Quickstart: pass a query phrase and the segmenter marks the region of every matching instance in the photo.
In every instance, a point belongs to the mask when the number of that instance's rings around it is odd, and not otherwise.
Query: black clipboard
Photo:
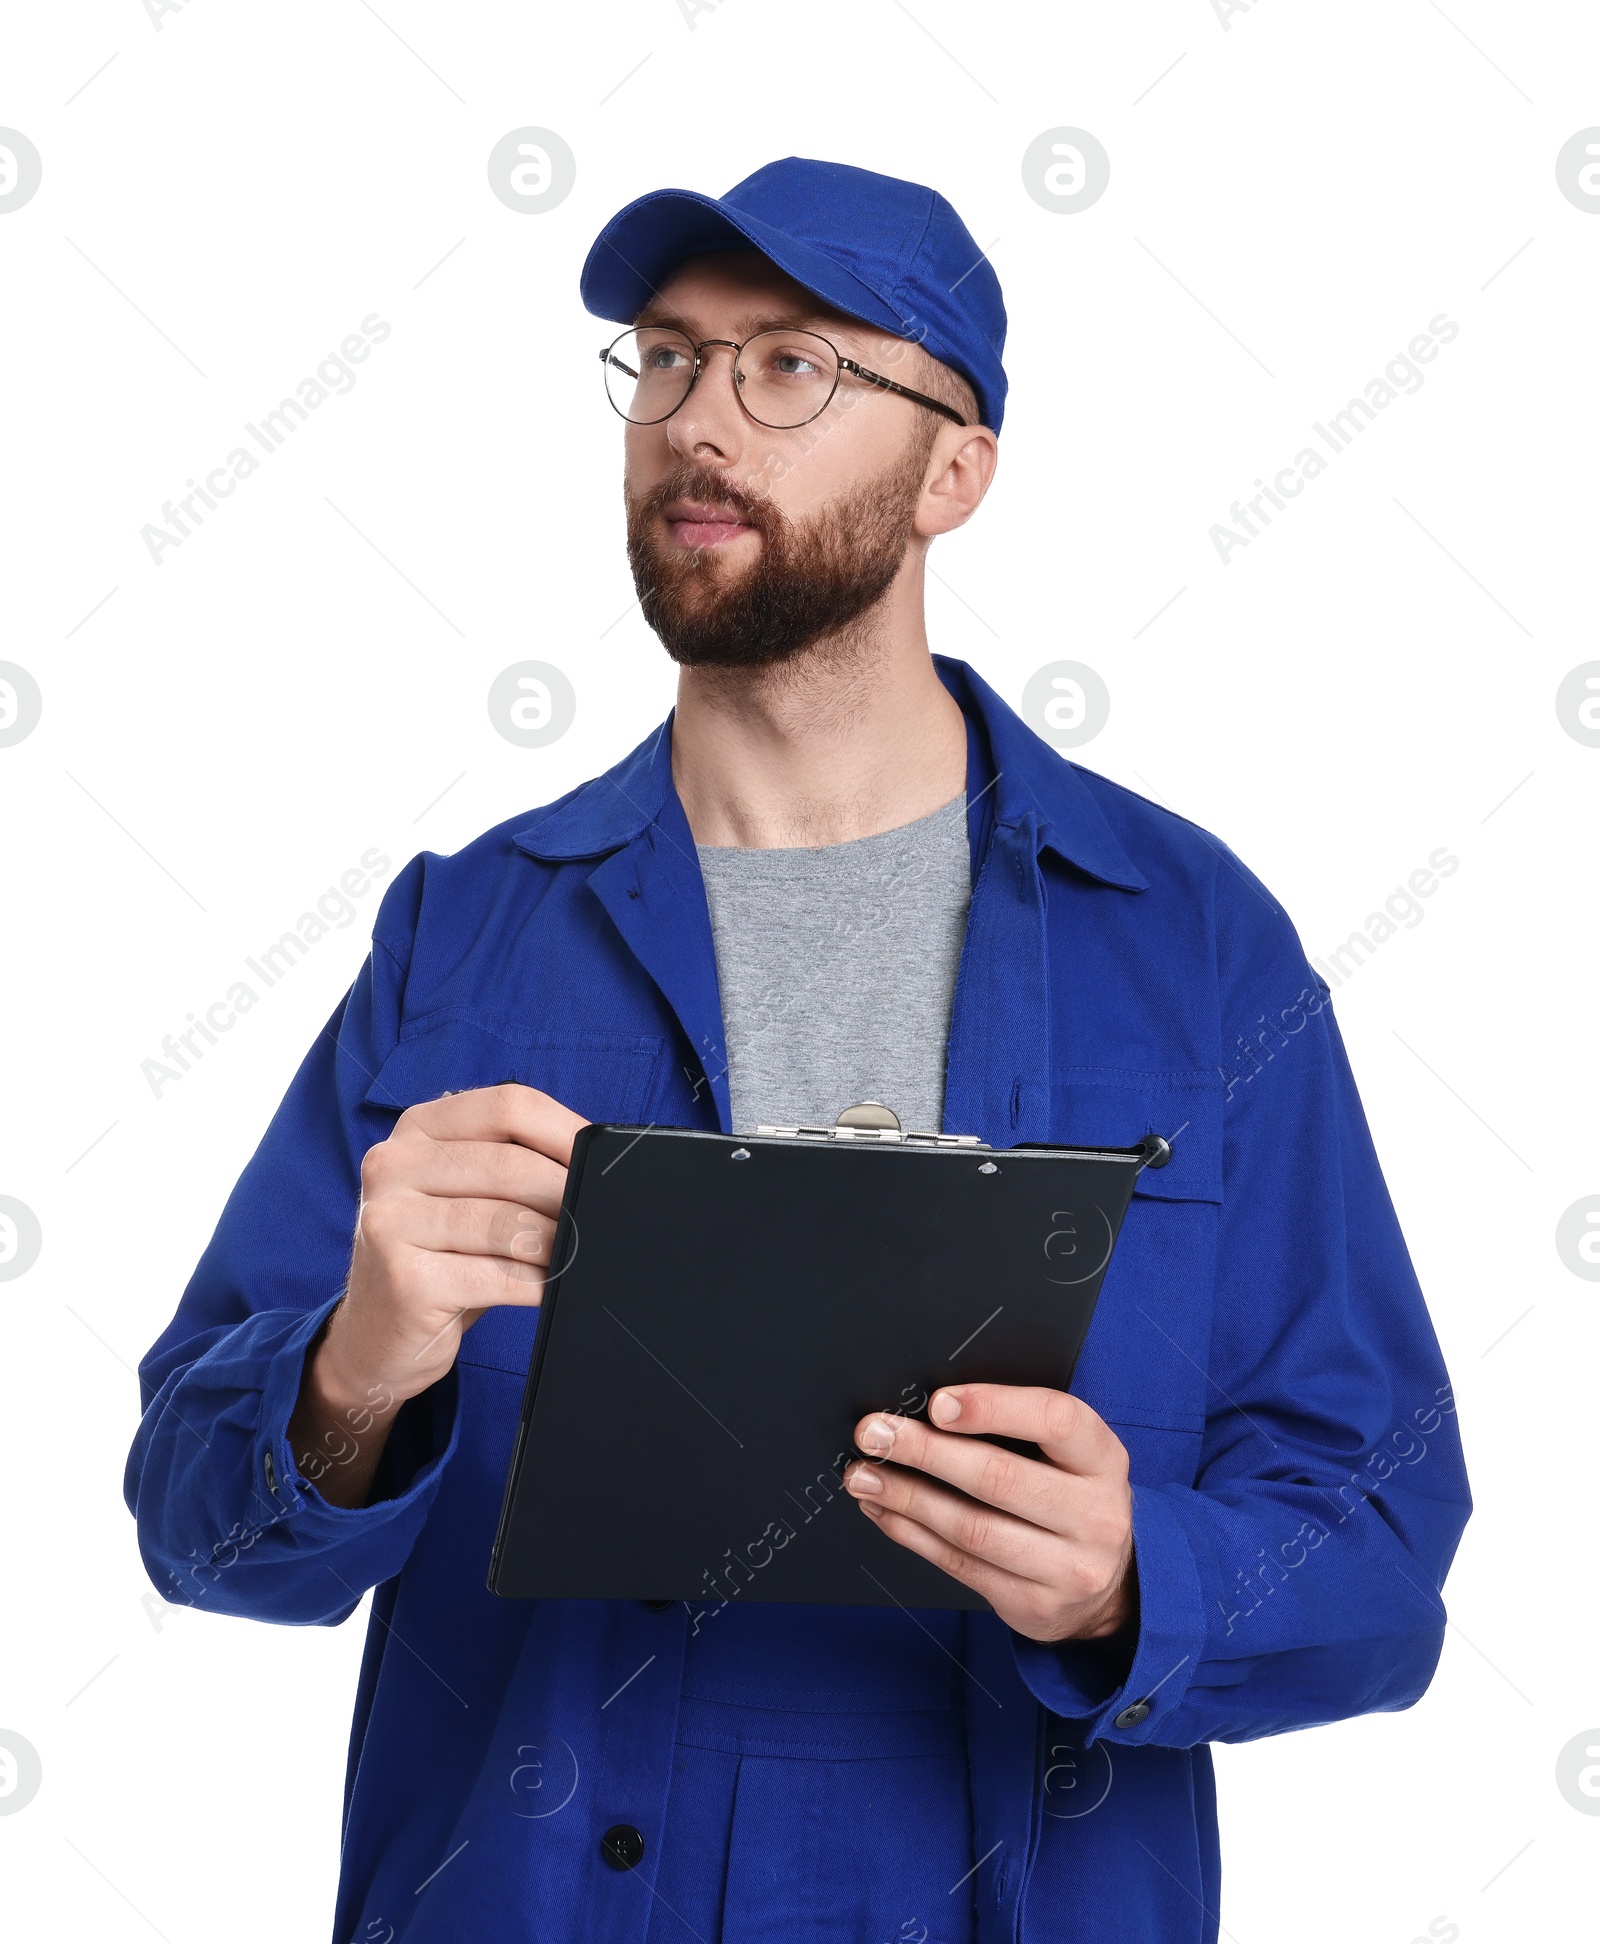
[[[856,1420],[873,1408],[924,1417],[928,1395],[944,1383],[975,1380],[1068,1388],[1137,1175],[1171,1152],[1157,1134],[1135,1149],[987,1148],[973,1139],[817,1129],[744,1136],[591,1123],[577,1133],[488,1581],[499,1596],[718,1602],[744,1600],[985,1610],[981,1597],[879,1532],[842,1491]]]

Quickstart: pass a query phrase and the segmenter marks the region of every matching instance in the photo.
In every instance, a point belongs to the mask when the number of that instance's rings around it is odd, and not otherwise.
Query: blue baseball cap
[[[585,308],[598,317],[625,323],[636,317],[669,274],[686,258],[704,253],[753,247],[831,308],[898,336],[919,342],[934,358],[954,368],[973,385],[984,425],[1000,430],[1007,385],[1002,359],[1007,321],[998,276],[949,201],[929,188],[848,165],[791,157],[765,165],[719,199],[688,190],[658,190],[627,205],[603,227],[586,260],[579,283]]]

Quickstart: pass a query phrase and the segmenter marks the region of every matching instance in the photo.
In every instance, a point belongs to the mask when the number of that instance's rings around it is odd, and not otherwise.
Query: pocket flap
[[[1133,1193],[1166,1201],[1222,1201],[1222,1137],[1223,1083],[1219,1074],[1187,1071],[1164,1073],[1081,1067],[1057,1072],[1053,1091],[1056,1138],[1071,1145],[1131,1147],[1153,1132],[1169,1142],[1172,1156],[1163,1168],[1141,1170]]]
[[[375,1106],[400,1111],[448,1092],[515,1082],[540,1089],[586,1119],[633,1124],[643,1119],[666,1044],[659,1036],[581,1031],[539,1027],[461,1007],[426,1014],[406,1023],[399,1041],[367,1088],[365,1100]]]

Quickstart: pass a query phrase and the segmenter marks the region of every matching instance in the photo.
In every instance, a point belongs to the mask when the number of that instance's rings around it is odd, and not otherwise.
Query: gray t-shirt
[[[733,1132],[752,1133],[758,1125],[831,1125],[844,1107],[866,1098],[894,1109],[904,1129],[941,1130],[948,1026],[971,892],[966,792],[912,824],[846,843],[812,848],[756,849],[698,846],[715,948],[729,1066]]]

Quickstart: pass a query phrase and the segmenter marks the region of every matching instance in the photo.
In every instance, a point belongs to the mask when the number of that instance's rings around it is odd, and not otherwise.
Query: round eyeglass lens
[[[773,329],[750,338],[738,354],[734,375],[745,410],[759,423],[772,428],[796,428],[818,415],[830,401],[838,381],[838,358],[828,341],[805,331]]]
[[[682,333],[665,327],[628,331],[615,340],[607,353],[605,374],[608,396],[615,410],[632,423],[652,423],[667,418],[682,403],[692,383],[696,361],[693,343]]]

